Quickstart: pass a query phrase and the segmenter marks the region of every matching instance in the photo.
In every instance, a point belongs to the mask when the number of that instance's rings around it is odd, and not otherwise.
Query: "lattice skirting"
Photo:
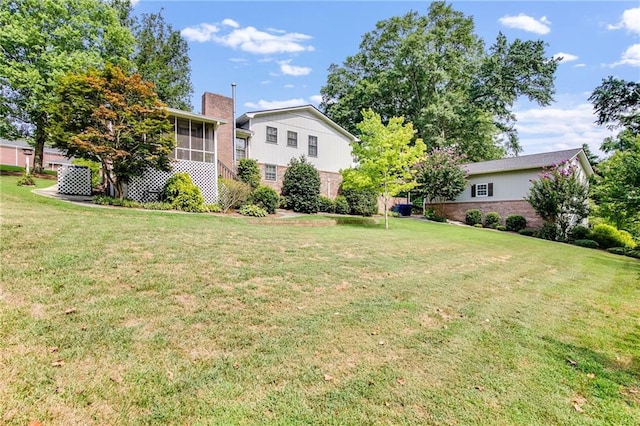
[[[58,168],[57,180],[58,182],[58,193],[70,195],[84,195],[91,196],[92,192],[91,181],[91,171],[87,166],[66,165]]]
[[[166,172],[150,169],[145,172],[142,176],[131,178],[127,190],[127,198],[140,202],[158,201],[161,192],[166,182],[171,175],[181,172],[185,172],[189,174],[195,185],[199,187],[207,203],[214,203],[218,201],[217,175],[215,163],[211,163],[183,160],[178,160],[172,164],[172,172]]]

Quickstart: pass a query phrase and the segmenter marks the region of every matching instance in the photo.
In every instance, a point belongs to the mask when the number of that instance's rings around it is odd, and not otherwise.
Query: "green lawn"
[[[301,227],[300,219],[287,223],[207,215],[78,206],[32,194],[30,188],[16,187],[17,176],[0,178],[1,257],[0,296],[0,423],[24,425],[36,419],[46,425],[91,424],[502,424],[639,425],[640,421],[640,262],[632,258],[495,231],[406,219],[391,219],[389,232],[370,221],[321,222]],[[38,180],[40,187],[53,182]]]

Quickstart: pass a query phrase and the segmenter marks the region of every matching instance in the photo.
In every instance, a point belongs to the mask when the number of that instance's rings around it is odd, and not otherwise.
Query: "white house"
[[[448,202],[445,206],[445,213],[448,218],[464,222],[466,210],[477,209],[484,213],[497,211],[504,220],[509,214],[520,214],[527,219],[528,226],[537,227],[542,226],[542,220],[535,212],[529,203],[524,199],[528,195],[532,180],[537,180],[544,169],[566,162],[573,164],[586,182],[594,172],[582,148],[576,148],[567,150],[528,155],[474,163],[464,165],[468,173],[468,185],[455,201]]]
[[[291,159],[304,155],[318,170],[321,178],[321,194],[332,198],[336,197],[341,178],[339,171],[353,166],[353,158],[351,152],[351,142],[356,141],[356,137],[331,120],[312,105],[306,105],[295,107],[248,112],[236,119],[236,140],[234,158],[236,162],[242,158],[251,158],[257,160],[262,174],[262,183],[271,186],[279,192],[282,186],[284,174]]]

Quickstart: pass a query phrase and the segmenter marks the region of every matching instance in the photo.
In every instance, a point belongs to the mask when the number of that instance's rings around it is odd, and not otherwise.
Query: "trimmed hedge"
[[[270,214],[274,214],[279,204],[279,196],[276,190],[268,186],[264,185],[260,185],[251,195],[249,198],[250,203],[260,207],[266,210]]]
[[[581,225],[577,225],[573,227],[569,233],[569,236],[570,240],[579,240],[586,239],[589,237],[590,231],[587,227]]]
[[[573,244],[579,246],[589,248],[596,249],[600,247],[598,243],[596,241],[588,239],[580,239],[573,241]]]
[[[525,218],[521,215],[512,214],[514,215],[509,215],[506,219],[505,223],[507,231],[518,232],[521,230],[526,228],[527,223]]]
[[[335,213],[340,214],[349,214],[350,209],[347,201],[345,197],[341,195],[340,195],[338,196],[337,196],[334,203],[335,203]]]
[[[467,225],[474,226],[477,224],[481,224],[482,222],[482,214],[480,210],[476,209],[471,209],[466,211],[465,216],[465,222]]]
[[[595,226],[590,234],[590,238],[598,242],[601,247],[606,249],[613,247],[624,247],[632,249],[635,248],[636,244],[633,240],[632,236],[627,232],[622,230],[619,230],[613,226],[605,224],[600,224]]]
[[[496,212],[489,212],[485,214],[484,225],[485,227],[494,229],[499,225],[501,224],[501,216]]]
[[[525,228],[518,231],[519,234],[525,236],[534,236],[537,230],[529,228]]]
[[[167,180],[164,186],[162,194],[164,201],[172,205],[175,209],[190,212],[201,212],[205,211],[205,201],[199,188],[193,182],[189,174],[185,172],[181,172],[173,175]]]
[[[330,213],[334,213],[335,211],[335,206],[334,201],[329,198],[324,196],[320,196],[318,200],[319,211],[321,212]]]
[[[268,213],[265,209],[256,205],[252,204],[247,204],[243,206],[238,210],[238,213],[245,216],[260,217],[266,217]]]

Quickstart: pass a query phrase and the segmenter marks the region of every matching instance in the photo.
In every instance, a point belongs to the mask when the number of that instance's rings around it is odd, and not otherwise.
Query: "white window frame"
[[[479,183],[477,184],[476,185],[476,197],[488,197],[489,195],[489,184],[487,183]],[[480,189],[482,188],[483,190]]]
[[[309,135],[308,140],[308,156],[311,157],[317,158],[318,156],[318,137],[313,135]],[[315,143],[313,146],[315,149],[315,154],[311,154],[312,143],[312,139]]]
[[[276,127],[266,126],[266,141],[267,143],[276,144],[278,143],[278,130]]]
[[[298,136],[297,132],[291,131],[287,131],[287,146],[290,147],[297,148],[298,146]]]
[[[265,164],[264,173],[264,179],[267,181],[277,181],[277,165],[271,164]],[[273,167],[273,173],[269,172],[269,168]]]

